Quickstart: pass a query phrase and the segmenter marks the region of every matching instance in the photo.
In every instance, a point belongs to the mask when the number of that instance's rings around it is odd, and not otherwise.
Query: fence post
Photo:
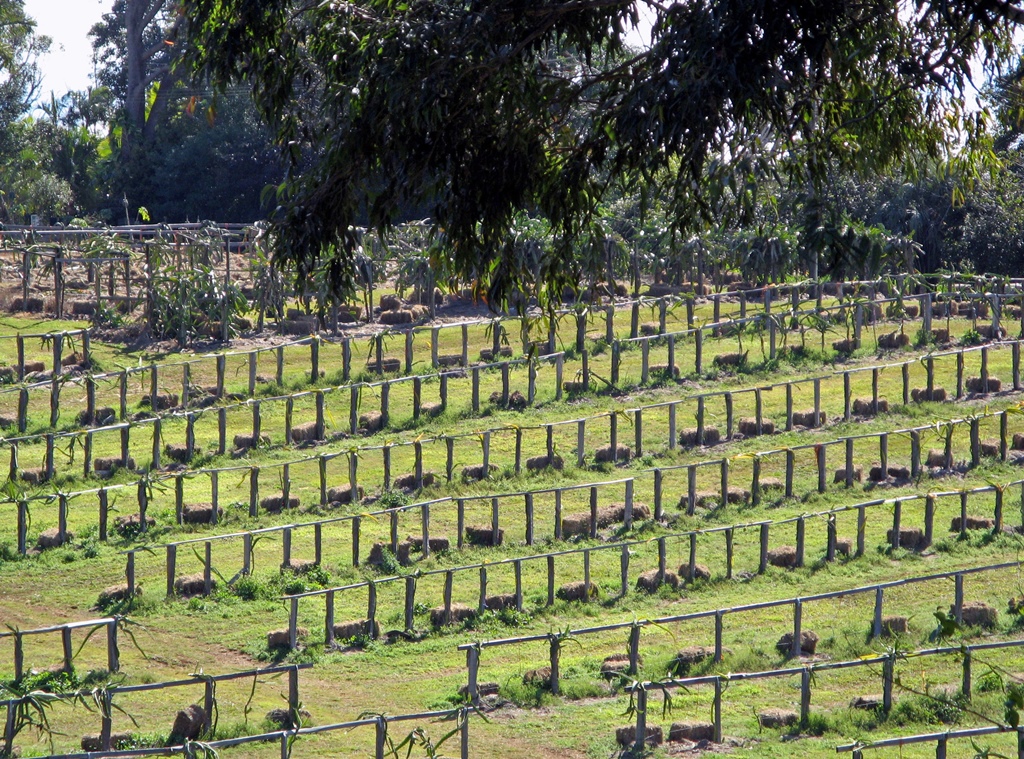
[[[972,650],[968,645],[964,650],[964,654],[962,664],[963,669],[962,674],[962,692],[969,703],[972,699]]]
[[[414,629],[414,609],[415,601],[416,579],[413,575],[405,577],[405,612],[404,616],[405,630],[409,631]]]
[[[204,564],[203,568],[204,582],[203,596],[209,596],[212,590],[212,541],[205,541],[204,546]]]
[[[883,711],[887,713],[892,710],[892,694],[894,674],[894,654],[890,654],[883,662]]]
[[[560,642],[557,635],[550,635],[549,640],[550,680],[550,690],[553,695],[559,695],[559,666]]]
[[[755,455],[752,461],[752,472],[751,501],[752,505],[756,506],[760,504],[761,498],[760,476],[761,468],[761,456]]]
[[[734,423],[733,397],[731,392],[726,392],[724,395],[724,399],[726,410],[726,438],[731,440],[733,435]]]
[[[714,661],[716,664],[721,663],[723,651],[722,639],[723,641],[724,612],[721,610],[716,610],[714,617],[715,621],[715,634]]]
[[[720,466],[721,498],[721,507],[726,508],[728,504],[729,484],[729,460],[726,458],[722,458]]]
[[[534,545],[534,497],[532,492],[526,492],[525,497],[526,535],[526,542],[528,546]],[[496,541],[492,537],[492,545],[496,545]]]
[[[962,625],[963,619],[963,574],[958,572],[955,576],[955,589],[954,612],[957,623]]]
[[[883,631],[882,628],[884,593],[882,586],[875,589],[875,597],[873,617],[872,628],[872,637],[877,638],[881,636]]]
[[[520,612],[522,611],[523,592],[522,579],[522,559],[516,559],[513,561],[515,580],[515,600],[516,610]]]
[[[118,632],[118,623],[117,619],[112,619],[107,625],[107,668],[109,672],[115,672],[119,671],[119,651],[117,642]]]
[[[722,743],[722,678],[717,678],[714,682],[713,722],[714,728],[713,742],[717,743]]]
[[[798,658],[802,650],[802,600],[797,598],[794,602],[793,636],[791,644],[790,658]]]
[[[823,444],[816,444],[815,451],[817,460],[818,478],[818,493],[824,493],[827,487],[826,472],[826,446]]]
[[[635,738],[633,750],[633,755],[638,756],[642,755],[646,741],[647,691],[642,685],[637,685],[636,714],[636,725]]]
[[[429,521],[430,523],[430,508],[428,503],[421,506],[421,519],[422,539],[423,543],[422,552],[423,557],[426,558],[430,556]]]
[[[18,553],[23,556],[27,554],[27,535],[28,513],[28,503],[24,500],[18,500],[17,531],[17,543]]]
[[[479,648],[471,647],[466,650],[467,659],[468,681],[468,694],[470,698],[470,702],[475,705],[479,703],[479,696],[477,684],[479,661]]]
[[[621,548],[620,557],[620,596],[625,597],[628,593],[629,588],[628,583],[628,576],[629,562],[630,558],[628,545],[623,544]]]
[[[850,421],[852,416],[851,389],[851,376],[849,371],[843,371],[844,397],[844,420],[848,422]]]
[[[891,541],[891,546],[894,551],[900,548],[901,513],[902,509],[902,501],[897,499],[893,506],[893,523]]]
[[[811,671],[810,667],[805,667],[801,673],[801,702],[800,725],[805,728],[808,725],[810,713],[811,689]]]
[[[786,393],[786,415],[785,430],[788,432],[793,430],[793,383],[787,382],[785,387]]]
[[[964,394],[964,354],[962,349],[956,353],[956,394],[955,398],[958,400],[962,398]]]
[[[551,555],[546,557],[547,571],[547,606],[550,606],[554,604],[555,596],[555,557]]]

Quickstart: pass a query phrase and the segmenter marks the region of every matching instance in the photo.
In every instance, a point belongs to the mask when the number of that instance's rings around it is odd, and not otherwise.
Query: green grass
[[[281,538],[256,542],[252,577],[217,589],[210,598],[165,601],[162,552],[136,554],[142,598],[129,610],[141,650],[122,642],[123,682],[179,678],[199,669],[212,673],[241,670],[272,660],[316,662],[300,675],[300,697],[317,725],[354,718],[364,711],[407,713],[454,704],[466,671],[457,644],[794,597],[1018,558],[1020,538],[972,533],[965,542],[945,530],[960,508],[956,499],[941,499],[936,514],[936,546],[924,555],[884,550],[888,519],[868,517],[866,556],[824,564],[825,525],[808,522],[806,568],[747,577],[757,564],[757,531],[737,532],[734,581],[725,580],[724,539],[719,533],[698,538],[697,561],[708,564],[713,580],[678,590],[619,595],[619,552],[594,552],[590,572],[602,595],[594,604],[546,604],[545,562],[523,562],[524,613],[484,614],[459,627],[431,633],[419,642],[367,642],[354,650],[324,651],[323,601],[302,602],[299,624],[310,629],[304,652],[268,652],[265,632],[285,626],[287,615],[281,592],[380,577],[374,569],[350,567],[350,528],[324,528],[322,576],[298,578],[280,574]],[[468,379],[450,382],[451,409],[437,417],[412,421],[410,385],[394,385],[391,399],[397,430],[304,451],[283,447],[283,404],[263,403],[263,427],[275,443],[238,461],[209,454],[216,435],[216,415],[205,414],[196,426],[202,465],[262,466],[261,496],[275,491],[273,467],[308,453],[340,453],[355,444],[378,444],[514,424],[535,425],[681,398],[703,390],[732,390],[879,362],[867,327],[862,350],[841,362],[830,350],[776,363],[764,362],[756,334],[743,337],[752,361],[738,373],[712,372],[639,387],[640,350],[623,351],[620,388],[556,402],[551,369],[542,369],[538,405],[520,413],[496,409],[486,399],[502,386],[498,371],[482,375],[482,415],[469,411]],[[318,518],[318,469],[312,462],[290,465],[291,492],[301,498],[306,513],[248,518],[248,472],[224,473],[219,477],[220,526],[176,526],[173,488],[154,490],[149,512],[158,523],[147,535],[97,542],[95,495],[71,501],[72,545],[23,560],[12,554],[13,510],[1,509],[0,621],[24,629],[94,616],[98,591],[124,579],[124,549]],[[628,631],[622,630],[567,644],[562,658],[563,696],[523,684],[522,673],[547,663],[548,642],[484,650],[480,679],[498,682],[501,696],[514,704],[471,726],[471,752],[495,756],[609,756],[615,728],[627,724],[628,694],[598,675],[604,656],[624,651]],[[887,430],[965,414],[966,404],[898,405],[900,371],[881,373],[879,393],[895,405],[888,415],[842,422],[842,377],[822,382],[822,402],[829,419],[825,429],[730,442],[709,450],[667,449],[667,411],[644,414],[644,457],[625,466],[575,467],[576,425],[555,428],[555,444],[567,465],[565,471],[515,475],[513,430],[493,435],[491,457],[502,468],[491,482],[440,484],[423,495],[476,495],[637,476],[635,498],[651,505],[654,484],[643,470]],[[1001,718],[1004,695],[987,668],[1010,673],[1024,671],[1024,654],[1014,651],[983,655],[975,662],[976,692],[970,710],[916,693],[958,686],[960,665],[954,656],[900,662],[897,706],[889,717],[848,708],[853,696],[881,692],[877,673],[866,667],[822,675],[813,690],[812,721],[799,739],[799,750],[811,757],[833,756],[835,744],[931,730],[939,724],[970,726]],[[687,516],[677,506],[686,489],[686,470],[665,472],[667,526],[638,525],[633,535],[646,538],[686,529],[788,517],[880,497],[972,487],[1019,478],[1018,466],[994,461],[942,480],[924,479],[900,488],[833,485],[830,471],[842,464],[842,452],[829,450],[829,489],[819,495],[811,453],[797,455],[796,499],[766,498],[761,505],[730,505]],[[799,691],[791,679],[730,684],[723,716],[726,735],[745,739],[732,753],[754,757],[792,756],[789,731],[758,729],[755,709],[799,704]],[[821,634],[820,651],[835,661],[883,650],[884,641],[868,641],[873,597],[860,596],[806,605],[804,626]],[[789,609],[727,616],[724,644],[729,651],[722,665],[702,664],[694,673],[761,670],[783,664],[773,645],[792,622]],[[524,556],[569,546],[553,540],[552,499],[536,498],[536,546],[523,546],[523,501],[501,501],[507,544],[499,549],[472,548],[440,554],[418,564],[424,570]],[[886,611],[910,617],[906,648],[928,646],[936,609],[949,609],[952,583],[939,581],[886,592]],[[248,685],[219,687],[220,737],[258,731],[266,711],[283,703],[284,680],[262,683],[247,714]],[[713,624],[707,620],[644,630],[642,677],[659,679],[679,648],[713,641]],[[187,694],[151,693],[123,705],[139,722],[138,728],[117,712],[114,728],[135,730],[149,743],[163,740],[177,710],[202,697],[201,688]],[[1016,573],[966,580],[966,598],[990,602],[1001,611],[997,636],[1019,636],[1017,620],[1005,612],[1007,599],[1022,594]],[[363,757],[373,751],[371,730],[302,739],[293,752]],[[711,691],[701,686],[673,694],[671,715],[662,716],[660,695],[653,700],[651,723],[710,718]],[[54,709],[55,749],[74,749],[82,733],[98,731],[97,717],[81,709]],[[77,673],[102,672],[107,659],[102,637],[75,633]],[[403,585],[389,583],[378,588],[378,617],[386,631],[403,626]],[[428,631],[428,610],[442,602],[443,575],[430,575],[417,584],[416,627]],[[60,635],[28,638],[25,664],[40,670],[60,660]],[[309,354],[288,350],[284,387],[262,385],[263,394],[305,388]],[[240,541],[213,542],[214,567],[229,580],[240,566]],[[358,619],[366,614],[366,591],[337,594],[335,621]],[[360,455],[359,479],[374,494],[384,476],[378,451]],[[80,476],[78,450],[73,470],[63,458],[56,486],[66,492],[99,485]],[[477,572],[457,573],[452,597],[473,606],[480,588]],[[455,537],[455,508],[436,508],[431,515],[431,534]],[[56,504],[33,503],[30,536],[56,524]],[[488,594],[512,591],[512,566],[495,564],[488,573]],[[629,575],[658,566],[655,542],[635,547]],[[136,365],[139,357],[94,342],[102,366]],[[348,396],[328,395],[328,429],[345,428]],[[211,500],[208,476],[184,479],[185,502]],[[375,540],[388,540],[388,524],[363,519],[362,555]],[[245,391],[249,372],[241,358],[229,361],[229,392]],[[456,445],[456,466],[479,463],[479,442],[470,437]],[[582,556],[558,560],[558,584],[582,578]],[[989,355],[989,372],[1008,382],[1011,352],[999,349]],[[392,476],[413,471],[412,446],[392,449]],[[424,445],[424,470],[444,473],[445,447]],[[784,393],[764,392],[765,418],[783,422]],[[339,380],[340,349],[321,350],[325,381]],[[731,462],[730,481],[749,488],[752,462],[742,457]],[[68,387],[58,427],[67,428],[83,404]],[[144,468],[152,445],[145,431],[132,435],[131,453]],[[891,464],[906,463],[910,440],[890,435],[888,455]],[[312,558],[311,530],[294,531],[292,556]],[[976,409],[1012,407],[1020,398],[1008,393],[969,404]],[[466,524],[489,524],[487,500],[468,504]],[[716,466],[698,469],[698,490],[715,491],[720,483]],[[185,548],[178,550],[178,575],[200,571],[199,558]],[[735,338],[704,342],[705,366],[718,353],[735,349]],[[587,424],[588,451],[607,441],[607,422]],[[228,436],[247,431],[252,421],[244,409],[229,414]],[[347,482],[347,462],[343,456],[328,463],[329,485]],[[31,429],[41,430],[48,420],[48,400],[31,403]],[[94,456],[117,455],[119,438],[96,435]],[[877,442],[856,445],[855,462],[867,468],[877,457]],[[669,543],[669,569],[687,562],[688,542]],[[565,496],[563,514],[587,510],[588,492]],[[0,678],[10,678],[13,644],[0,640]],[[460,331],[443,329],[440,353],[459,353]],[[871,373],[853,374],[853,397],[871,396]],[[135,510],[134,490],[113,498],[113,516]],[[952,388],[954,361],[937,361],[936,383]],[[523,458],[544,453],[544,435],[525,435]],[[593,352],[591,371],[608,378],[611,352]],[[736,419],[754,414],[752,394],[734,395]],[[1015,491],[1004,504],[1008,524],[1020,522],[1020,495]],[[23,466],[38,466],[43,447],[25,444],[20,452]],[[707,402],[708,423],[725,428],[721,399]],[[692,368],[693,342],[683,341],[676,347],[676,363]],[[471,357],[490,344],[481,327],[470,330]],[[279,746],[268,744],[224,754],[278,756]],[[194,384],[212,384],[212,360],[191,371]],[[762,477],[782,477],[781,456],[762,461]],[[183,421],[164,421],[165,441],[183,440]],[[295,400],[295,423],[311,419],[312,400]],[[401,521],[400,537],[420,533],[416,512]],[[904,506],[904,523],[919,525],[922,504]],[[42,754],[48,744],[28,736],[22,755]],[[971,500],[970,513],[991,514],[990,496]],[[771,546],[793,542],[792,527],[772,532]],[[692,401],[680,406],[678,429],[692,425]],[[839,537],[853,537],[853,515],[839,517]],[[101,390],[98,405],[116,405],[116,385]],[[634,445],[635,429],[620,419],[620,441]],[[576,327],[565,319],[558,340],[571,345]],[[797,392],[796,409],[811,407],[810,385]],[[651,363],[665,363],[666,345],[651,346]],[[132,409],[149,386],[133,380]],[[588,338],[604,337],[601,317],[588,328]],[[176,392],[181,380],[168,370],[165,390]],[[913,386],[924,385],[924,367],[912,367]],[[955,451],[966,451],[966,430],[956,432]],[[985,421],[981,437],[997,435],[998,422]],[[513,372],[513,389],[525,389],[525,372]],[[580,359],[567,360],[565,380],[572,380]],[[905,749],[904,756],[930,756],[931,748]],[[401,357],[402,343],[394,340],[385,356]],[[952,322],[958,336],[972,326],[963,319]],[[353,351],[353,372],[365,357],[364,348]],[[427,724],[428,735],[444,735],[446,726]],[[615,327],[628,332],[629,316],[620,314]],[[258,369],[273,378],[272,355]],[[922,450],[941,446],[930,432]],[[381,503],[361,505],[349,512],[376,510]],[[967,376],[976,374],[977,358],[969,358]],[[697,320],[710,318],[709,306],[700,306]],[[1005,752],[1008,740],[987,741]],[[135,479],[124,471],[111,484]],[[1014,414],[1010,433],[1022,429]]]

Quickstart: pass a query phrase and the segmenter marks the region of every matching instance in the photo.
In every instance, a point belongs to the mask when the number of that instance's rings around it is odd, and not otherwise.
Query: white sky
[[[39,62],[44,78],[39,98],[47,101],[52,90],[58,97],[70,90],[85,90],[91,83],[90,76],[92,72],[92,50],[87,32],[113,5],[112,0],[24,0],[25,12],[37,21],[37,31],[52,38],[51,52]],[[651,10],[641,3],[642,27],[630,34],[629,43],[638,46],[649,44]]]
[[[51,52],[40,61],[43,81],[40,98],[48,101],[51,90],[59,97],[69,90],[83,90],[91,84],[90,76],[92,72],[92,51],[88,31],[113,5],[112,0],[24,0],[25,13],[37,21],[37,32],[52,37]]]

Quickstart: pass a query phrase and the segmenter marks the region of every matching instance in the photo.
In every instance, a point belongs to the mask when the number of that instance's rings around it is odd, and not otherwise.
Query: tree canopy
[[[303,276],[323,266],[341,289],[348,283],[359,240],[352,230],[360,219],[385,233],[407,206],[427,204],[440,237],[432,262],[440,273],[483,283],[497,305],[534,278],[555,287],[574,277],[572,250],[592,234],[596,207],[615,182],[662,188],[679,230],[749,210],[764,176],[804,185],[813,196],[831,168],[876,172],[897,168],[975,167],[988,154],[983,120],[964,106],[976,60],[993,69],[1011,56],[1013,30],[1024,12],[1001,0],[906,2],[887,0],[833,3],[804,0],[782,4],[768,0],[699,0],[670,4],[640,1],[655,19],[649,48],[628,50],[625,33],[637,22],[638,4],[630,0],[377,0],[318,2],[223,0],[182,0],[194,46],[193,64],[222,84],[242,77],[252,83],[258,105],[295,161],[309,149],[313,165],[283,183],[273,220],[278,254]],[[527,266],[514,231],[520,213],[545,218],[555,241],[534,270]]]

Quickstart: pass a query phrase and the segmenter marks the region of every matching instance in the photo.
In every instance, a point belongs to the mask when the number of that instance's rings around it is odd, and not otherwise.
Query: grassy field
[[[536,405],[518,413],[488,402],[501,387],[500,371],[481,375],[482,413],[472,414],[468,377],[449,380],[449,409],[413,420],[411,383],[394,384],[390,397],[393,429],[369,437],[347,435],[349,393],[328,393],[325,418],[331,442],[310,449],[285,445],[283,393],[341,384],[341,348],[322,346],[322,379],[310,385],[308,347],[287,349],[283,385],[260,381],[261,426],[271,443],[239,458],[216,454],[217,416],[209,410],[196,421],[197,468],[239,467],[218,476],[218,502],[225,511],[218,526],[175,524],[173,480],[153,487],[148,513],[156,523],[145,535],[98,540],[96,493],[71,498],[67,519],[74,541],[28,558],[17,557],[14,505],[0,507],[0,622],[19,630],[102,616],[96,600],[101,589],[124,581],[125,551],[135,549],[140,596],[126,610],[137,646],[121,635],[121,672],[107,674],[104,635],[75,632],[75,684],[143,683],[243,670],[273,662],[313,662],[299,674],[301,702],[314,726],[349,720],[366,713],[400,714],[453,707],[468,676],[460,643],[562,631],[822,593],[1018,559],[1021,535],[974,530],[964,540],[947,528],[960,511],[959,497],[937,499],[934,544],[923,553],[887,547],[893,503],[869,507],[863,556],[825,562],[826,522],[818,516],[806,520],[806,567],[758,572],[758,528],[736,529],[732,577],[728,580],[722,532],[696,537],[697,559],[712,577],[647,595],[632,588],[638,573],[658,566],[657,537],[697,529],[778,521],[877,499],[961,490],[1015,481],[1023,475],[1017,463],[988,457],[970,468],[968,426],[954,430],[955,470],[903,483],[867,483],[867,469],[880,458],[877,437],[856,442],[853,458],[866,475],[850,489],[832,475],[845,462],[842,445],[827,448],[827,489],[820,493],[813,449],[802,446],[1016,408],[1021,398],[1010,387],[1011,351],[991,349],[988,373],[1002,380],[1003,392],[949,403],[901,404],[901,370],[879,373],[878,395],[889,400],[891,412],[843,422],[843,379],[833,372],[923,357],[927,347],[879,354],[876,338],[899,325],[864,330],[862,348],[842,360],[812,332],[802,356],[768,362],[756,333],[742,337],[749,360],[739,372],[714,369],[713,356],[738,350],[736,336],[704,341],[704,373],[694,374],[694,340],[676,342],[680,380],[657,377],[640,386],[640,349],[625,350],[616,388],[595,379],[591,393],[556,400],[552,366],[540,368]],[[742,756],[831,756],[842,743],[1001,721],[1004,688],[1024,667],[1020,648],[978,652],[973,662],[974,694],[970,703],[960,694],[962,663],[956,655],[902,658],[903,653],[932,645],[937,610],[949,611],[954,585],[948,578],[891,589],[885,593],[885,613],[908,617],[910,631],[896,639],[870,639],[874,593],[807,603],[802,627],[821,636],[814,662],[853,660],[874,652],[897,651],[895,708],[887,715],[848,707],[853,697],[881,693],[880,667],[868,666],[815,674],[810,725],[779,729],[760,728],[755,714],[766,707],[800,708],[799,676],[727,684],[722,717],[728,752]],[[280,571],[281,533],[254,541],[251,576],[227,585],[241,566],[241,539],[210,543],[217,587],[209,597],[164,599],[164,543],[378,510],[426,498],[487,496],[633,478],[635,500],[653,505],[654,468],[663,469],[664,520],[602,530],[599,540],[555,541],[553,495],[535,496],[535,545],[526,545],[522,495],[499,498],[504,546],[443,551],[408,567],[353,567],[350,522],[323,526],[321,570],[302,576]],[[471,756],[600,757],[615,752],[614,729],[631,723],[627,688],[600,676],[603,658],[625,652],[629,630],[569,637],[561,654],[562,695],[523,682],[524,673],[548,663],[549,642],[483,649],[479,679],[499,683],[499,705],[470,723]],[[523,611],[486,612],[451,628],[431,630],[428,611],[444,602],[444,573],[425,574],[417,581],[415,623],[423,638],[324,649],[324,598],[303,599],[297,623],[310,631],[299,651],[267,650],[266,633],[288,625],[286,594],[412,573],[487,563],[487,594],[513,591],[512,558],[522,558]],[[678,401],[677,431],[693,426],[698,392],[732,391],[735,420],[755,415],[755,395],[741,390],[821,375],[821,406],[828,418],[821,428],[733,440],[705,449],[670,446],[667,405],[644,411],[641,456],[617,465],[593,463],[593,451],[608,442],[610,412]],[[749,672],[792,666],[774,645],[792,625],[791,605],[725,615],[723,663],[702,662],[690,674]],[[101,482],[82,476],[81,450],[58,444],[55,481],[24,490],[31,503],[30,540],[57,523],[57,500],[38,497],[111,486],[112,519],[137,510],[133,483],[139,475],[124,470]],[[589,573],[600,594],[593,603],[547,602],[546,562],[529,556],[632,539],[629,593],[620,593],[621,551],[594,550]],[[262,732],[267,711],[285,704],[287,681],[279,677],[219,684],[216,738]],[[176,711],[203,698],[203,683],[193,688],[152,692],[117,702],[113,729],[132,731],[146,745],[166,741]],[[750,489],[756,452],[762,478],[783,478],[787,448],[796,448],[793,499],[768,490],[760,504],[714,502],[721,483],[719,465],[697,467],[697,491],[709,496],[693,516],[686,515],[687,465],[728,458],[730,484]],[[952,638],[995,641],[1019,637],[1018,615],[1007,613],[1007,600],[1024,592],[1016,568],[966,577],[963,594],[1000,610],[995,628],[957,631]],[[661,680],[678,650],[715,641],[712,619],[645,627],[640,679]],[[48,711],[52,736],[27,730],[15,741],[23,757],[76,750],[82,734],[98,732],[100,715],[84,706],[56,705]],[[391,444],[391,476],[413,472],[413,440],[423,441],[423,469],[438,474],[438,484],[415,496],[390,496],[379,503],[383,476],[381,445]],[[522,459],[546,453],[543,425],[587,417],[584,467],[577,466],[577,425],[558,425],[552,433],[563,471],[515,472],[515,428],[523,429]],[[649,725],[711,718],[712,689],[702,686],[672,692],[671,713],[664,713],[662,692],[652,691]],[[370,756],[374,731],[362,728],[301,738],[292,755]],[[319,455],[328,455],[328,485],[345,485],[353,450],[366,502],[332,511],[319,505]],[[479,431],[491,428],[490,459],[499,469],[485,482],[444,481],[446,449],[433,438],[456,435],[455,468],[481,463]],[[261,467],[260,497],[281,491],[285,463],[299,511],[249,518],[249,467]],[[181,359],[168,352],[131,352],[94,340],[95,365],[105,371]],[[386,582],[377,588],[377,618],[385,631],[403,628],[404,582]],[[62,659],[60,634],[24,638],[25,667],[43,673]],[[589,366],[596,379],[611,377],[611,355],[600,316],[588,328]],[[69,385],[63,391],[57,430],[76,431],[85,391]],[[365,617],[366,588],[336,593],[336,622]],[[79,327],[81,323],[30,321],[7,316],[0,323],[4,335]],[[452,599],[475,607],[481,574],[476,570],[454,573]],[[430,532],[455,542],[456,508],[450,502],[431,508]],[[150,429],[141,421],[132,432],[130,453],[144,470],[153,456]],[[226,392],[247,393],[248,358],[236,355],[227,360]],[[566,349],[565,381],[580,369],[573,323],[559,325],[558,344]],[[387,519],[362,518],[362,560],[374,542],[390,540]],[[784,427],[785,399],[782,388],[761,391],[764,418]],[[210,502],[210,476],[184,473],[184,502]],[[48,393],[32,391],[29,434],[49,429]],[[177,575],[201,572],[203,542],[177,550]],[[1004,522],[1022,525],[1024,490],[1018,485],[1003,494]],[[667,539],[667,568],[675,573],[689,561],[689,537]],[[252,431],[251,405],[237,404],[228,413],[228,437]],[[582,553],[558,558],[557,584],[583,579]],[[889,465],[908,465],[910,436],[892,433],[886,443]],[[119,456],[120,434],[97,432],[92,456]],[[465,524],[490,525],[491,502],[467,500]],[[313,558],[312,529],[293,530],[291,556]],[[202,388],[216,382],[213,359],[191,365],[191,383]],[[10,686],[13,673],[14,640],[0,638],[0,675]],[[705,424],[725,432],[724,398],[707,399]],[[588,489],[565,493],[562,515],[589,510]],[[43,440],[19,444],[21,467],[41,465]],[[935,385],[955,388],[955,360],[936,359]],[[185,419],[162,419],[162,442],[183,442]],[[971,495],[968,513],[991,517],[995,494]],[[143,412],[150,382],[132,379],[131,413]],[[772,528],[770,547],[795,544],[794,522]],[[853,398],[871,397],[872,372],[851,374]],[[294,399],[294,424],[314,418],[312,395]],[[632,414],[617,417],[619,442],[636,447]],[[471,359],[492,342],[482,326],[469,329]],[[400,538],[421,533],[418,509],[401,516]],[[279,745],[249,745],[223,754],[277,756]],[[461,333],[442,329],[441,354],[461,352]],[[903,506],[903,524],[921,526],[923,499]],[[178,392],[181,369],[162,368],[161,392]],[[362,370],[369,346],[353,349],[353,380],[375,378]],[[117,383],[98,385],[97,405],[117,406]],[[839,538],[855,538],[855,512],[836,518]],[[942,429],[922,433],[922,455],[943,445]],[[999,438],[998,416],[980,420],[981,439]],[[810,383],[795,390],[794,409],[813,407]],[[275,376],[274,358],[265,353],[257,370],[263,379]],[[601,504],[624,498],[620,486],[601,487]],[[0,339],[0,364],[13,362],[13,341]],[[429,353],[417,346],[415,371],[429,372]],[[969,319],[949,323],[955,340],[973,328]],[[978,353],[965,354],[966,376],[978,376]],[[526,370],[514,370],[511,388],[526,393]],[[912,365],[912,387],[925,386],[924,364]],[[666,363],[666,345],[651,346],[650,363]],[[1008,754],[1010,737],[978,740]],[[928,745],[902,749],[904,757],[934,755]],[[615,320],[619,337],[629,336],[628,311]],[[1,393],[0,412],[8,414],[18,394]],[[361,411],[372,409],[380,396],[363,390]],[[403,342],[395,338],[384,355],[401,359]],[[436,740],[451,728],[426,723],[426,733]],[[1018,413],[1010,413],[1008,433],[1024,432]],[[458,755],[455,738],[442,745],[439,755]],[[680,753],[687,746],[667,743],[656,754]],[[436,400],[436,381],[424,386],[424,400]],[[46,360],[46,348],[34,344],[32,360]],[[395,742],[414,725],[393,725]],[[703,303],[696,319],[711,318]]]

